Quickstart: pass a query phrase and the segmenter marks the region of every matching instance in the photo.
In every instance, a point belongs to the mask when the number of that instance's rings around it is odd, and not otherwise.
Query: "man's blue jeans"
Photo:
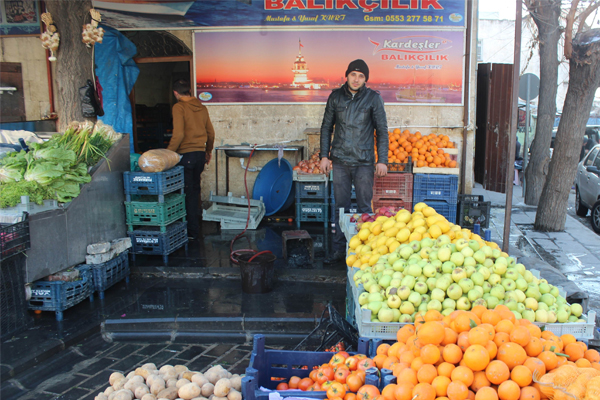
[[[350,211],[351,201],[352,185],[353,183],[356,191],[358,213],[372,213],[371,203],[373,195],[374,174],[375,170],[374,165],[349,166],[333,162],[333,185],[335,202],[336,228],[333,240],[333,252],[345,252],[346,240],[344,235],[339,227],[339,208],[343,207],[346,213]]]

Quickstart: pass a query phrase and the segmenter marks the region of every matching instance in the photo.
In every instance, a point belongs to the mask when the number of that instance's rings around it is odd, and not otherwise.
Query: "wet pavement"
[[[267,338],[267,345],[291,349],[312,331],[329,301],[342,314],[344,313],[346,268],[344,264],[326,265],[321,261],[329,251],[330,234],[325,235],[322,223],[302,224],[313,238],[314,260],[301,252],[302,246],[290,248],[291,258],[283,260],[282,232],[297,229],[283,216],[278,220],[263,220],[260,227],[235,243],[234,249],[272,250],[277,257],[275,268],[277,283],[271,293],[249,295],[243,292],[239,267],[230,261],[230,241],[241,231],[221,231],[217,223],[205,222],[202,226],[202,239],[189,245],[187,255],[183,249],[171,254],[166,265],[160,256],[138,256],[131,264],[132,276],[129,283],[121,282],[107,290],[103,302],[96,297],[93,303],[86,300],[64,312],[64,321],[58,323],[52,313],[29,314],[30,328],[2,343],[0,368],[2,383],[0,399],[90,399],[107,386],[108,375],[117,370],[125,372],[146,362],[180,364],[202,371],[214,364],[222,364],[233,372],[243,372],[248,363],[253,334],[262,332]],[[519,189],[514,193],[509,252],[536,266],[543,264],[564,274],[561,279],[575,282],[589,297],[589,308],[600,311],[600,291],[595,278],[600,272],[600,237],[590,229],[588,222],[568,216],[565,232],[541,233],[532,230],[536,209],[523,204]],[[475,188],[473,194],[483,194],[492,205],[490,226],[493,240],[501,243],[504,223],[504,195]]]

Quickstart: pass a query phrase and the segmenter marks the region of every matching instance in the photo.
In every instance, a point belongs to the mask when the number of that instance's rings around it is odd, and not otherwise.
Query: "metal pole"
[[[531,98],[530,89],[530,81],[531,75],[527,74],[527,82],[526,105],[526,120],[524,140],[523,149],[523,158],[522,171],[525,171],[527,164],[527,156],[528,140],[528,136],[530,128],[530,102]],[[526,187],[526,183],[525,176],[523,173],[522,192],[522,197],[525,197]]]
[[[516,0],[515,38],[514,43],[514,58],[513,77],[511,122],[509,136],[509,151],[506,181],[506,198],[505,211],[504,230],[502,248],[503,252],[508,252],[509,246],[512,200],[513,194],[514,166],[514,162],[516,147],[516,135],[518,116],[518,97],[519,85],[520,65],[522,14],[522,0]]]

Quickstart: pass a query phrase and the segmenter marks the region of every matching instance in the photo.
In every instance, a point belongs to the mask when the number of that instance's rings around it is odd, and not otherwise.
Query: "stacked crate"
[[[162,255],[164,262],[168,263],[168,255],[182,247],[187,251],[188,242],[185,203],[185,194],[183,194],[184,180],[183,167],[177,166],[167,171],[154,173],[136,172],[124,172],[124,182],[126,199],[125,203],[128,233],[132,243],[132,256],[134,261],[136,254]]]
[[[393,207],[397,208],[401,207],[412,212],[413,200],[413,182],[412,165],[409,158],[409,162],[402,164],[392,164],[388,165],[388,174],[383,177],[375,177],[374,181],[372,206],[374,213],[376,209],[383,207]]]
[[[326,229],[329,222],[329,190],[330,183],[327,176],[323,174],[298,174],[298,171],[294,171],[296,211],[296,224],[299,229],[301,222],[323,222]]]
[[[413,203],[425,202],[429,206],[433,207],[437,212],[442,215],[450,222],[456,223],[458,190],[458,176],[454,175],[430,174],[414,174],[414,180]]]
[[[336,207],[334,195],[333,183],[334,182],[330,181],[330,219],[332,224],[338,223],[339,218],[336,214]],[[358,212],[358,207],[356,199],[356,190],[353,184],[351,194],[351,204],[349,209],[344,211],[353,214]]]

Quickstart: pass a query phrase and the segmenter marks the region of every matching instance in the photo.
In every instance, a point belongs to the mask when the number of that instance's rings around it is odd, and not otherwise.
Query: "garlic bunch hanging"
[[[50,50],[51,54],[49,58],[50,61],[56,61],[55,52],[59,46],[60,38],[58,33],[54,24],[50,13],[43,13],[41,17],[42,20],[46,26],[46,31],[41,34],[40,38],[42,42],[42,48]]]
[[[103,28],[97,26],[101,20],[101,16],[100,12],[96,11],[95,9],[91,9],[90,12],[92,19],[91,23],[87,24],[83,26],[82,37],[82,41],[87,45],[85,46],[90,47],[97,43],[102,43],[104,32]]]

